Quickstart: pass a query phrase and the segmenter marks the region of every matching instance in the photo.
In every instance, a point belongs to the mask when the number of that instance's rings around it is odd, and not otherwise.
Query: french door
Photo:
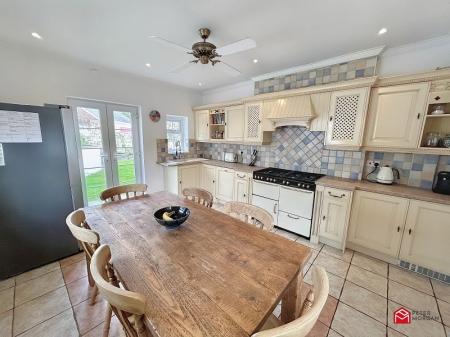
[[[83,194],[84,204],[89,205],[100,203],[99,194],[106,188],[119,185],[136,183],[142,181],[142,170],[139,131],[139,116],[138,107],[93,101],[68,99],[73,113]]]

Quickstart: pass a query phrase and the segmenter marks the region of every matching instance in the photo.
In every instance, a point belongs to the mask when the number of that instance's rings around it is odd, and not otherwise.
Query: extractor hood
[[[293,96],[264,101],[264,113],[265,117],[273,122],[275,127],[287,126],[290,125],[301,126],[309,128],[311,120],[316,117],[313,111],[310,95],[299,95],[297,96]]]

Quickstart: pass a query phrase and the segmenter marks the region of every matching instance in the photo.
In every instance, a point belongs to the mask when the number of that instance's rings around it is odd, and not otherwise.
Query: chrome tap
[[[182,154],[181,143],[180,141],[176,141],[175,146],[176,148],[175,159],[180,159],[182,158]]]

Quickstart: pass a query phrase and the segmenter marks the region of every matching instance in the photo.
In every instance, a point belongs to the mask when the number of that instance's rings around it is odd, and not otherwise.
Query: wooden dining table
[[[166,192],[157,193],[86,208],[87,221],[91,227],[99,233],[101,244],[108,244],[111,248],[113,265],[127,289],[143,294],[146,298],[145,323],[149,329],[161,337],[190,336],[233,337],[250,336],[259,330],[282,299],[281,320],[286,323],[298,317],[301,304],[302,269],[311,255],[310,248],[270,232],[265,231],[215,210]],[[188,207],[191,213],[186,222],[176,229],[170,231],[157,223],[153,216],[154,212],[163,207],[174,205]]]

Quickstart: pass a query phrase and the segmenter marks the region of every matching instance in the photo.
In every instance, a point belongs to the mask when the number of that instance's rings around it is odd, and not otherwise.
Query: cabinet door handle
[[[326,218],[326,216],[324,214],[322,218],[324,221]]]
[[[277,203],[275,203],[273,209],[273,213],[276,214],[277,214]]]
[[[397,232],[400,232],[400,226],[397,227]]]
[[[417,119],[420,119],[421,113],[418,113],[417,115]]]
[[[409,235],[411,235],[412,231],[411,227],[408,231]]]
[[[336,198],[341,198],[345,197],[345,194],[341,194],[340,196],[332,194],[329,190],[328,192],[329,196]]]
[[[243,197],[246,198],[246,194],[244,192]]]
[[[179,184],[182,184],[182,181],[180,179]]]
[[[213,180],[212,182],[214,185],[215,181],[215,180]]]
[[[298,220],[299,218],[300,217],[295,217],[289,214],[287,214],[288,217],[292,219]]]
[[[330,123],[333,119],[333,116],[330,116],[329,119]]]
[[[245,178],[245,175],[242,176],[238,174],[236,175],[240,178]]]

